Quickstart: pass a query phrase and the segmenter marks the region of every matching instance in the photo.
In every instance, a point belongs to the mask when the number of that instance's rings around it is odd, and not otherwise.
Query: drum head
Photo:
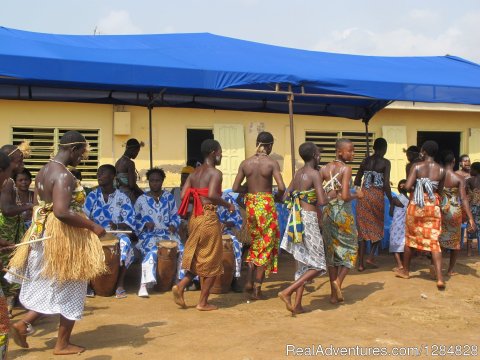
[[[111,247],[116,245],[120,242],[119,241],[117,238],[113,239],[110,239],[104,240],[102,237],[101,240],[102,247]]]
[[[157,245],[160,249],[160,247],[169,248],[169,249],[177,247],[178,245],[176,241],[168,240],[159,240],[157,243]]]

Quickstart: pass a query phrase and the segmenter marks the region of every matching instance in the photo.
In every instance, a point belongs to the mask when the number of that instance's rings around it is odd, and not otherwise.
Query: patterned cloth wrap
[[[462,213],[461,206],[459,199],[459,192],[458,188],[444,188],[441,204],[442,219],[442,228],[439,240],[441,246],[446,249],[458,250],[460,249],[461,235]]]
[[[8,344],[9,335],[10,321],[8,311],[7,301],[0,287],[0,360],[7,360]]]
[[[308,211],[301,208],[299,210],[303,233],[301,242],[294,241],[295,232],[285,231],[281,243],[281,248],[292,254],[297,262],[297,269],[295,273],[295,280],[297,280],[309,270],[315,270],[320,271],[320,276],[326,272],[324,245],[318,222],[318,216],[317,211]],[[309,203],[316,203],[316,197],[310,195]],[[312,193],[316,196],[314,189],[303,192],[306,193]],[[293,219],[293,209],[291,212]]]
[[[289,197],[285,202],[289,211],[287,231],[288,241],[295,243],[302,243],[305,229],[304,224],[302,220],[301,206],[300,201],[303,201],[309,204],[316,205],[317,199],[315,189],[311,189],[303,191],[294,190],[289,193]]]
[[[383,173],[379,173],[375,171],[364,171],[363,177],[364,179],[363,186],[366,190],[372,187],[382,188],[384,184]]]
[[[356,207],[356,216],[359,240],[369,240],[373,242],[377,242],[383,239],[384,235],[384,210],[385,206],[384,197],[384,192],[383,188],[373,187],[363,189],[364,197],[357,200]]]
[[[20,242],[27,228],[25,221],[21,214],[15,215],[17,216],[7,217],[0,213],[0,237],[12,244],[16,244]],[[4,272],[0,272],[1,289],[6,297],[15,296],[18,294],[19,288],[19,284],[9,284],[4,278],[5,274]],[[0,253],[0,258],[4,265],[8,264],[10,252],[4,251]],[[22,205],[20,201],[17,194],[17,205]],[[14,189],[16,193],[15,184]],[[11,178],[9,181],[13,181]]]
[[[471,192],[470,189],[468,193],[470,209],[471,209],[472,216],[477,226],[477,231],[475,232],[467,232],[468,239],[471,240],[476,239],[480,239],[480,189],[475,189]]]
[[[144,194],[139,197],[135,203],[136,225],[136,230],[139,240],[136,246],[142,253],[142,269],[141,284],[152,284],[156,283],[156,272],[158,261],[158,241],[165,240],[171,240],[177,242],[177,250],[180,257],[183,251],[183,246],[177,233],[170,233],[170,225],[178,230],[181,220],[178,214],[174,196],[168,191],[164,190],[158,201],[148,194]],[[150,231],[145,229],[145,224],[149,222],[154,223],[154,229]]]
[[[245,196],[245,201],[247,221],[247,226],[248,232],[252,241],[246,261],[252,263],[256,266],[265,266],[265,277],[272,273],[277,273],[278,267],[278,254],[280,231],[279,232],[278,218],[272,193],[266,192],[259,192],[257,193],[247,193]]]
[[[412,200],[411,200],[407,210],[406,223],[406,245],[415,249],[433,252],[441,252],[440,246],[438,241],[441,231],[441,220],[440,197],[438,193],[434,193],[434,189],[438,188],[438,182],[425,178],[418,178],[416,184]]]
[[[223,235],[229,235],[231,236],[235,259],[235,270],[234,277],[238,278],[241,276],[242,256],[242,250],[243,244],[239,240],[237,236],[239,232],[242,228],[243,223],[243,219],[241,214],[239,205],[237,204],[236,200],[232,195],[233,193],[229,191],[225,191],[222,196],[222,198],[230,203],[234,204],[236,210],[231,214],[228,209],[222,206],[217,206],[217,215],[221,223],[225,223],[230,222],[234,224],[233,228],[229,228],[225,227],[223,231]],[[180,269],[178,277],[180,280],[184,278],[186,274],[186,270]],[[193,280],[199,280],[197,275]]]
[[[325,244],[327,266],[343,266],[352,269],[355,265],[358,247],[358,235],[352,208],[352,204],[337,198],[330,201],[324,208],[322,213],[323,217],[323,237]]]
[[[404,194],[400,194],[396,197],[403,205],[403,207],[395,207],[392,221],[390,229],[389,250],[391,252],[399,252],[403,253],[405,245],[405,233],[406,225],[405,227],[406,218],[406,214],[409,200]]]
[[[100,187],[90,192],[87,197],[83,209],[84,213],[93,221],[103,227],[107,230],[111,230],[111,222],[115,224],[124,223],[133,230],[135,229],[135,212],[133,206],[129,197],[121,191],[117,190],[108,195],[107,201],[105,201],[101,188]],[[127,269],[133,263],[134,257],[134,253],[131,241],[128,234],[114,234],[119,239],[120,251],[120,265],[124,265]]]
[[[417,205],[422,209],[425,205],[425,194],[431,202],[435,200],[435,195],[434,190],[438,189],[438,181],[432,181],[428,178],[417,178],[416,185],[414,190],[413,199],[413,203]]]
[[[193,214],[189,221],[189,236],[185,244],[182,265],[182,269],[186,270],[193,274],[203,277],[213,277],[223,274],[223,246],[220,223],[216,211],[216,206],[209,204],[203,205],[202,213],[198,215]]]

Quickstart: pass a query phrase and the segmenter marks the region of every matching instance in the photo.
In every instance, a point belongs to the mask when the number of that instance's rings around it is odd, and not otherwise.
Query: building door
[[[471,128],[470,130],[469,139],[468,154],[470,158],[472,163],[475,162],[480,162],[480,128]]]
[[[390,181],[395,189],[399,181],[405,178],[406,175],[405,170],[407,161],[405,151],[407,147],[407,143],[406,126],[382,126],[382,134],[388,144],[387,152],[385,156],[391,163]]]
[[[222,189],[230,189],[232,186],[240,164],[245,158],[245,142],[243,125],[239,124],[214,124],[214,138],[222,145],[222,163],[218,168],[223,172],[223,180]]]
[[[417,131],[417,143],[419,147],[427,140],[432,140],[438,143],[439,147],[438,153],[435,159],[438,163],[440,160],[440,155],[442,151],[449,150],[453,152],[455,156],[457,163],[454,170],[458,169],[458,161],[460,154],[460,150],[461,132],[452,132],[430,131]]]
[[[209,139],[213,139],[213,131],[210,129],[187,129],[187,155],[186,164],[195,167],[203,162],[203,157],[201,153],[201,144],[204,140]]]

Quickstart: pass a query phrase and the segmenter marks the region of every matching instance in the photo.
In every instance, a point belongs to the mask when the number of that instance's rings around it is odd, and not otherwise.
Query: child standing
[[[354,193],[350,193],[350,188],[352,169],[345,163],[352,161],[354,157],[354,145],[349,139],[339,139],[336,143],[336,159],[321,168],[320,173],[322,180],[327,182],[325,189],[329,201],[323,210],[323,234],[326,256],[326,261],[330,280],[331,290],[330,303],[335,304],[344,300],[344,298],[341,290],[343,282],[350,269],[354,267],[356,262],[358,246],[358,235],[353,213],[351,201],[355,199],[359,199],[363,197],[363,193],[360,188]]]
[[[389,251],[394,254],[397,266],[392,270],[403,269],[401,254],[404,252],[405,240],[405,225],[407,205],[409,201],[407,192],[405,188],[406,179],[402,179],[398,184],[398,194],[397,198],[401,203],[401,207],[397,206],[392,202],[390,209],[390,215],[393,217],[390,230]]]

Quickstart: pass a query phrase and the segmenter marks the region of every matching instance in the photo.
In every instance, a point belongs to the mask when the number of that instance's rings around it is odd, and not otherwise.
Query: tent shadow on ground
[[[326,295],[322,295],[312,296],[313,300],[309,304],[304,300],[304,307],[307,309],[312,311],[317,310],[327,311],[334,310],[343,305],[351,305],[359,301],[362,301],[374,293],[383,289],[384,287],[384,283],[378,282],[371,282],[364,285],[360,285],[354,284],[346,286],[342,290],[345,300],[343,303],[335,304],[331,304],[329,301],[330,297],[330,293]]]

